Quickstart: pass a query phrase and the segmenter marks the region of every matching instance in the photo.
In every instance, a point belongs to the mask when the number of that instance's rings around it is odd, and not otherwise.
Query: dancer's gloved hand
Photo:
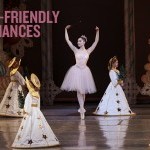
[[[96,26],[95,29],[97,31],[99,31],[99,27]]]
[[[124,85],[123,80],[119,80],[118,82],[122,87]]]
[[[67,29],[71,28],[71,25],[68,25],[64,28]]]

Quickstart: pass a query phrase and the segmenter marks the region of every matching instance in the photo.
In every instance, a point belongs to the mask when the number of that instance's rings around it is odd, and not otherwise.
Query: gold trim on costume
[[[17,80],[11,80],[11,82],[20,82]]]
[[[38,104],[31,104],[31,107],[38,107]]]

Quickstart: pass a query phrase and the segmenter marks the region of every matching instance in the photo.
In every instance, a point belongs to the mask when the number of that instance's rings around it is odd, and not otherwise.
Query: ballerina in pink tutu
[[[67,30],[71,27],[71,25],[67,25],[65,29],[65,38],[67,43],[71,49],[74,53],[76,62],[76,64],[69,69],[68,72],[67,72],[61,87],[62,90],[71,91],[77,91],[77,96],[80,107],[78,111],[80,113],[81,119],[84,119],[85,117],[84,113],[85,113],[84,105],[85,101],[85,94],[89,94],[94,93],[96,92],[96,88],[92,74],[88,66],[87,67],[87,62],[91,53],[95,48],[99,40],[99,28],[97,27],[95,28],[96,32],[96,35],[95,40],[91,47],[87,49],[85,49],[85,44],[87,41],[87,36],[86,38],[83,34],[81,37],[79,37],[77,42],[79,49],[75,47],[69,39],[68,32]]]

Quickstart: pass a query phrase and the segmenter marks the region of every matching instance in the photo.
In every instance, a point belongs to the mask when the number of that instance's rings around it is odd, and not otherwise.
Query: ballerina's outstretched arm
[[[73,52],[76,52],[77,49],[72,43],[69,39],[68,31],[67,31],[71,26],[72,25],[67,25],[65,29],[65,39],[67,43]]]
[[[95,41],[90,48],[87,49],[88,53],[90,54],[95,48],[99,40],[99,29],[96,25],[95,31],[96,29],[96,34]]]

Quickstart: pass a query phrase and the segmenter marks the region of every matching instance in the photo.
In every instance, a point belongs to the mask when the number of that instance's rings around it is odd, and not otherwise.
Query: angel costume
[[[96,89],[93,77],[91,72],[88,66],[87,67],[87,62],[89,58],[89,54],[87,50],[78,50],[74,51],[76,62],[76,64],[69,69],[68,72],[67,72],[61,87],[62,90],[71,91],[77,91],[81,93],[81,94],[94,93],[96,92]]]
[[[59,145],[59,142],[57,138],[50,127],[45,118],[40,110],[40,98],[39,91],[35,91],[33,88],[29,88],[30,81],[28,79],[27,83],[26,81],[29,92],[27,95],[25,100],[24,111],[25,114],[20,126],[20,127],[16,136],[13,144],[12,145],[13,148],[35,148],[46,147],[50,147]]]
[[[136,114],[132,112],[128,104],[128,102],[125,96],[124,92],[122,88],[118,82],[118,75],[116,71],[115,70],[111,70],[110,69],[109,74],[111,81],[106,90],[99,104],[94,113],[94,114],[99,115],[133,115]]]
[[[17,69],[12,70],[10,77],[11,81],[8,86],[6,90],[5,94],[0,104],[0,116],[4,116],[17,117],[23,117],[23,115],[21,109],[19,108],[18,99],[18,93],[19,91],[23,93],[21,85],[25,85],[25,81],[21,74],[17,71],[15,71],[19,68],[15,68]]]

